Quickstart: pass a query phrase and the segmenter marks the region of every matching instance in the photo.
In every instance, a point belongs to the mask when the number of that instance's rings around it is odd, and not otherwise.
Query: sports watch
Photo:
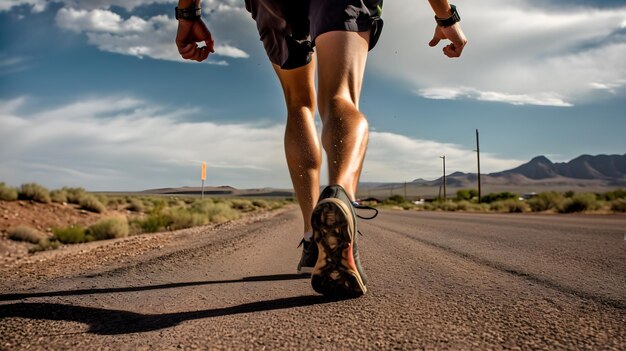
[[[201,8],[196,8],[192,6],[193,7],[184,8],[180,8],[176,7],[175,10],[175,17],[177,20],[182,19],[189,20],[193,20],[197,19],[201,17]]]
[[[436,17],[435,15],[435,19],[438,25],[442,27],[449,27],[460,21],[461,19],[455,5],[450,5],[452,14],[450,17],[444,19]]]

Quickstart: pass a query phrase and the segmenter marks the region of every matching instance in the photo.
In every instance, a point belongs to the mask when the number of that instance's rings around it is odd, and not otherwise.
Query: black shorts
[[[270,61],[284,69],[291,69],[301,67],[311,62],[315,39],[321,34],[332,31],[348,31],[359,32],[370,31],[369,50],[375,46],[382,30],[383,22],[381,18],[383,0],[245,0],[246,9],[250,12],[257,25],[258,31]]]

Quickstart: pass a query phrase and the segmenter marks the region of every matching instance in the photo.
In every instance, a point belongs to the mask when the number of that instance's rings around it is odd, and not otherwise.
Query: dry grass
[[[129,226],[127,218],[123,216],[113,217],[102,219],[96,223],[90,226],[87,231],[87,235],[93,237],[94,240],[101,240],[126,237],[129,235]]]
[[[8,230],[9,237],[11,240],[27,242],[37,244],[44,240],[47,240],[47,236],[45,234],[38,230],[29,226],[21,225],[16,227],[10,228]]]
[[[38,184],[34,183],[28,183],[26,184],[22,184],[18,192],[18,199],[25,200],[31,200],[36,202],[45,203],[50,203],[51,201],[50,195],[48,189]]]
[[[79,200],[79,204],[80,208],[89,211],[97,213],[102,213],[106,211],[106,206],[101,203],[99,199],[94,196],[90,194],[84,194]]]

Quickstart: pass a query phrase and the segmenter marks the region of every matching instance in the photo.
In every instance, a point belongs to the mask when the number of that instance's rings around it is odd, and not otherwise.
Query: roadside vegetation
[[[626,213],[626,190],[620,189],[604,193],[544,192],[525,198],[517,194],[506,192],[492,193],[482,196],[480,203],[478,201],[478,192],[474,189],[462,189],[457,192],[456,197],[445,201],[441,200],[430,202],[415,202],[398,195],[394,195],[384,200],[380,203],[368,202],[367,205],[382,208],[409,210],[444,211],[485,212],[512,213],[538,212],[545,213],[596,213],[600,214],[613,213]]]
[[[63,188],[50,191],[41,185],[33,183],[25,184],[18,188],[11,188],[0,181],[0,201],[28,201],[47,204],[53,203],[69,206],[85,213],[92,212],[100,215],[100,220],[88,226],[72,225],[65,227],[51,228],[51,233],[45,233],[33,227],[22,225],[8,228],[7,237],[12,240],[35,244],[31,247],[30,252],[54,249],[63,244],[74,244],[100,240],[119,238],[146,233],[151,233],[181,229],[210,224],[216,224],[238,219],[247,214],[262,211],[270,211],[280,208],[293,201],[292,199],[199,198],[195,197],[161,196],[112,195],[91,193],[82,188]]]

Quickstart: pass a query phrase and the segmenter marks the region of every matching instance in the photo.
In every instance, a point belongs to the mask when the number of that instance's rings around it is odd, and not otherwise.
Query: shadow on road
[[[300,307],[333,302],[339,300],[327,298],[317,295],[300,296],[253,302],[229,307],[187,312],[156,314],[142,314],[127,311],[77,306],[54,303],[18,303],[6,305],[0,305],[0,319],[4,318],[15,317],[43,320],[80,322],[89,325],[89,333],[104,335],[114,335],[143,332],[158,330],[175,326],[185,321],[223,316]]]
[[[295,280],[302,279],[307,279],[311,276],[307,274],[278,274],[276,275],[269,275],[245,277],[240,279],[221,280],[209,281],[186,282],[172,283],[146,286],[132,287],[100,288],[83,289],[45,292],[24,293],[6,294],[0,295],[0,301],[10,301],[28,298],[41,297],[74,296],[98,294],[117,293],[156,290],[195,286],[234,283],[273,281]]]

